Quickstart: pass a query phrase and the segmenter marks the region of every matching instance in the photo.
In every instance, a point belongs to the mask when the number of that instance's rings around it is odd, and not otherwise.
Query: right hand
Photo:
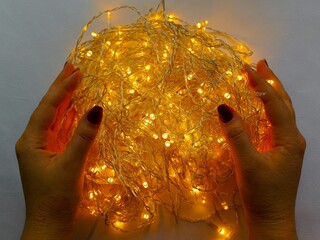
[[[218,109],[221,127],[230,149],[235,162],[236,177],[239,190],[243,204],[249,232],[250,239],[259,240],[266,239],[270,240],[275,239],[297,239],[295,225],[295,202],[301,171],[304,153],[306,146],[305,140],[298,129],[296,123],[294,110],[290,99],[278,78],[271,70],[265,61],[260,61],[257,65],[257,72],[247,65],[245,69],[248,75],[250,85],[257,92],[265,93],[260,95],[261,100],[263,101],[267,118],[271,125],[272,130],[267,144],[268,148],[261,152],[256,150],[251,141],[241,118],[233,109],[226,105],[220,105]],[[272,85],[265,80],[270,78],[274,81]]]

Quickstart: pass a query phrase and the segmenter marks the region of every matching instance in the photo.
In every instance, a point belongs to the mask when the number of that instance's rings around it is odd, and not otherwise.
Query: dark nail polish
[[[266,59],[264,59],[265,64],[269,67],[268,63]]]
[[[225,104],[222,104],[218,106],[218,111],[220,118],[222,121],[222,122],[226,123],[232,120],[233,116],[232,112],[231,112],[229,107]]]
[[[80,69],[78,68],[77,68],[72,72],[74,73]]]
[[[102,114],[103,110],[102,107],[98,106],[94,106],[90,111],[87,116],[87,119],[90,123],[95,125],[100,123],[102,118]]]
[[[63,68],[65,68],[68,62],[69,61],[66,61]]]

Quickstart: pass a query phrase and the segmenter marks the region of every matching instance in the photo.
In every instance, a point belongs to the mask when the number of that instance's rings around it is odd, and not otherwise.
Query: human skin
[[[102,113],[102,108],[96,106],[86,113],[79,123],[69,144],[59,146],[55,140],[60,129],[63,129],[64,132],[68,132],[74,117],[74,113],[70,112],[68,119],[61,125],[62,119],[69,106],[72,94],[81,79],[82,73],[70,63],[66,63],[62,71],[47,92],[32,115],[28,124],[23,134],[16,144],[16,150],[25,199],[26,207],[26,218],[24,228],[21,239],[70,239],[72,234],[74,222],[77,216],[77,212],[82,195],[83,183],[83,171],[86,155],[97,133],[101,121]]]
[[[267,118],[271,125],[271,132],[265,147],[262,152],[257,151],[253,145],[246,130],[245,125],[240,116],[230,107],[226,105],[221,105],[218,109],[221,127],[230,149],[235,163],[235,168],[237,183],[245,212],[248,230],[250,239],[269,240],[277,239],[292,240],[297,239],[295,224],[295,203],[300,177],[304,153],[306,146],[306,141],[298,129],[296,124],[295,113],[290,98],[278,78],[272,71],[265,60],[258,62],[256,71],[246,64],[245,69],[248,75],[249,83],[252,88],[258,93],[264,105]],[[272,85],[267,82],[267,79],[274,80]]]
[[[81,79],[81,72],[70,63],[66,64],[32,115],[24,132],[16,145],[16,150],[25,198],[26,206],[26,219],[21,239],[71,239],[79,205],[82,197],[83,181],[83,170],[87,153],[97,133],[102,117],[102,111],[101,107],[95,107],[87,112],[80,121],[69,144],[67,135],[60,136],[65,144],[58,145],[56,139],[61,129],[68,134],[75,114],[74,110],[70,110],[66,121],[62,121],[70,104],[73,92]],[[250,239],[260,240],[287,239],[296,239],[294,208],[305,146],[305,141],[296,125],[295,116],[291,101],[281,83],[264,61],[260,61],[257,65],[257,72],[246,66],[245,70],[249,78],[249,84],[258,92],[263,92],[259,95],[265,106],[266,113],[272,129],[266,149],[262,152],[258,152],[252,144],[245,129],[245,125],[238,114],[227,105],[222,105],[218,108],[221,127],[230,148],[235,164],[237,183],[242,200],[249,232]],[[273,86],[267,83],[266,79],[274,80]]]

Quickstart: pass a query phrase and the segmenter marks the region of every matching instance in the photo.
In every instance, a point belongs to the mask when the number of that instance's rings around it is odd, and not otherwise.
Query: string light
[[[190,221],[201,220],[211,222],[209,216],[218,214],[222,222],[213,224],[221,226],[226,222],[236,229],[238,221],[230,222],[230,218],[223,219],[226,213],[236,216],[235,206],[240,204],[235,201],[236,189],[233,164],[220,129],[216,110],[219,105],[226,102],[240,113],[250,131],[252,140],[258,149],[263,149],[263,141],[268,134],[269,127],[262,108],[262,104],[255,93],[247,84],[247,76],[243,72],[244,63],[249,63],[248,57],[253,53],[244,43],[227,34],[207,27],[208,21],[199,22],[195,25],[189,25],[179,20],[174,14],[164,15],[164,0],[157,10],[144,15],[132,7],[125,6],[106,11],[94,17],[83,28],[75,48],[67,59],[82,70],[83,78],[75,92],[70,109],[75,109],[77,113],[72,128],[73,132],[82,115],[95,104],[102,106],[105,110],[101,126],[96,139],[87,157],[85,175],[83,207],[92,214],[105,216],[107,223],[122,231],[132,231],[153,223],[158,205],[164,206],[177,217]],[[126,8],[133,10],[140,16],[137,22],[124,26],[110,26],[111,14]],[[107,28],[91,34],[91,39],[83,41],[84,36],[93,21],[103,15],[107,16],[108,23]],[[218,234],[229,237],[231,231],[225,227],[221,227]],[[65,120],[72,111],[68,111],[62,124],[69,124]],[[192,215],[197,212],[203,215]]]

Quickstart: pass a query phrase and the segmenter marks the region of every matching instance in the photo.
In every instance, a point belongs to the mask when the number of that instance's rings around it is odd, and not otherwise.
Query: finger
[[[72,100],[72,93],[69,93],[65,98],[61,104],[59,106],[56,112],[56,116],[55,119],[50,128],[53,132],[56,132],[61,130],[63,120],[64,120],[66,113],[68,110],[71,104]]]
[[[291,112],[289,108],[281,97],[273,87],[255,71],[251,67],[246,64],[245,68],[248,74],[249,83],[259,95],[260,98],[264,104],[266,115],[272,127],[273,139],[275,145],[282,145],[285,138],[291,132],[295,125],[294,117]]]
[[[222,131],[225,138],[229,146],[231,153],[235,160],[236,167],[238,166],[241,171],[250,168],[255,164],[252,160],[257,153],[257,152],[251,141],[249,136],[242,121],[240,117],[233,109],[226,105],[223,104],[218,107],[219,119]]]
[[[97,134],[102,118],[102,108],[98,106],[95,106],[81,119],[79,124],[75,131],[73,136],[64,154],[66,158],[65,163],[70,169],[75,169],[75,173],[79,173],[79,171],[83,168],[86,156]]]
[[[266,79],[271,86],[279,93],[289,108],[292,113],[294,113],[294,111],[291,99],[280,80],[279,79],[273,72],[269,67],[266,61],[267,60],[260,60],[257,64],[257,71],[262,78]]]
[[[60,104],[64,101],[67,96],[73,92],[77,85],[82,75],[80,71],[75,71],[74,73],[62,81],[53,88],[49,89],[45,95],[32,115],[27,128],[31,130],[36,134],[44,134],[44,131],[48,130],[54,121],[56,117],[57,110]]]
[[[67,61],[64,66],[62,70],[59,74],[55,80],[51,85],[49,89],[52,89],[53,88],[62,81],[68,77],[74,72],[76,68],[72,64]]]

